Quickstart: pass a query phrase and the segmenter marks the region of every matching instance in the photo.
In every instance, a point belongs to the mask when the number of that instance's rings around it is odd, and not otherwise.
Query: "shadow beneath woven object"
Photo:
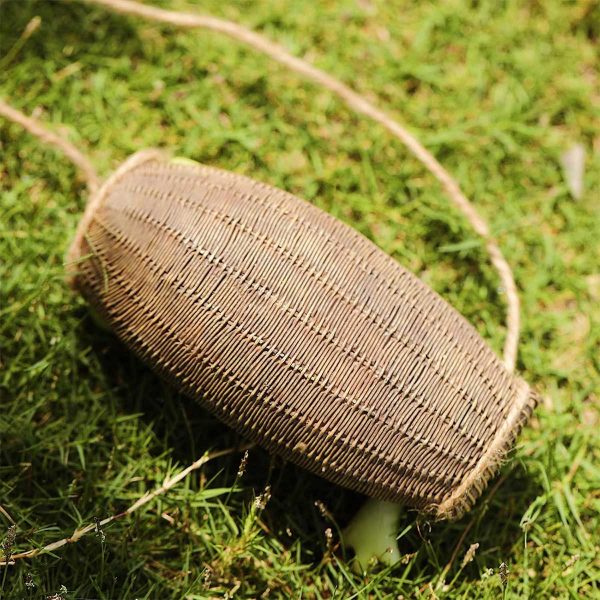
[[[76,61],[79,52],[87,52],[95,45],[90,42],[98,42],[110,36],[111,44],[102,43],[102,54],[98,59],[119,58],[126,54],[133,59],[146,56],[148,52],[144,43],[138,37],[136,28],[127,20],[115,15],[93,10],[84,4],[75,2],[48,2],[44,0],[35,0],[24,2],[1,2],[2,16],[0,20],[0,56],[4,57],[12,50],[33,17],[41,17],[39,30],[34,32],[5,67],[6,74],[19,63],[38,59],[41,64],[53,65],[48,61],[53,57],[61,57],[68,65]],[[43,73],[48,74],[48,68]]]
[[[289,548],[299,539],[300,560],[306,564],[316,564],[323,560],[332,560],[325,532],[330,527],[333,534],[333,555],[344,559],[338,534],[365,500],[364,496],[331,483],[294,465],[271,456],[261,448],[251,448],[243,476],[237,480],[241,454],[227,456],[205,466],[203,478],[211,488],[237,488],[233,494],[221,497],[227,509],[240,528],[254,499],[270,486],[271,498],[260,517],[265,536],[275,536],[283,548]],[[528,474],[523,464],[514,460],[505,466],[497,478],[493,479],[474,509],[457,522],[432,522],[408,509],[402,515],[397,531],[404,532],[399,542],[401,554],[410,556],[410,570],[433,581],[455,552],[458,541],[468,528],[447,578],[449,581],[460,566],[465,553],[471,544],[481,543],[475,561],[464,568],[461,577],[478,579],[485,568],[497,569],[523,534],[520,525],[521,517],[542,489]],[[106,381],[116,396],[115,401],[127,412],[140,414],[182,468],[197,459],[206,451],[239,445],[244,441],[196,402],[175,392],[108,332],[100,332],[91,319],[84,319],[81,335],[94,349],[105,373]],[[406,563],[392,569],[392,573],[406,569]]]

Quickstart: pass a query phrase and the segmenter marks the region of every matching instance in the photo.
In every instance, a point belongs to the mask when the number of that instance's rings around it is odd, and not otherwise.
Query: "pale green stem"
[[[354,549],[356,565],[363,571],[374,562],[379,561],[387,565],[395,564],[400,558],[400,554],[396,538],[398,530],[398,523],[402,508],[402,504],[373,499],[371,498],[363,505],[343,532],[342,538],[345,546]]]

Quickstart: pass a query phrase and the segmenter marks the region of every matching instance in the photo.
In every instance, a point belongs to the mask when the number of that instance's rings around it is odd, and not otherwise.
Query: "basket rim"
[[[482,455],[473,470],[469,472],[457,488],[438,504],[432,505],[430,509],[438,520],[450,519],[455,520],[463,516],[473,505],[483,492],[489,481],[496,473],[512,447],[519,433],[529,419],[538,401],[538,396],[524,379],[518,378],[512,406],[505,418],[505,420],[487,449]]]
[[[110,191],[126,174],[146,162],[159,161],[168,158],[168,153],[162,150],[152,148],[139,151],[129,156],[107,180],[100,187],[87,203],[84,213],[79,222],[72,241],[65,255],[64,262],[66,269],[66,281],[70,287],[76,288],[77,264],[81,254],[81,245],[95,214]]]

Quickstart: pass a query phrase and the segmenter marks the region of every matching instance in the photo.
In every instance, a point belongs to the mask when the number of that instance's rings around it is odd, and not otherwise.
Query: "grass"
[[[598,260],[600,167],[599,84],[594,44],[598,42],[599,8],[596,2],[422,2],[370,0],[305,3],[204,1],[196,6],[178,1],[160,3],[232,18],[263,32],[373,97],[408,125],[445,164],[491,224],[513,269],[521,291],[523,326],[519,368],[545,399],[521,437],[513,458],[473,510],[457,523],[429,523],[407,511],[399,526],[402,564],[363,576],[351,572],[337,547],[338,533],[361,501],[360,497],[252,449],[244,476],[237,478],[240,454],[215,459],[165,496],[75,544],[0,571],[1,598],[227,598],[600,598],[600,447],[599,426],[600,265]],[[85,150],[105,175],[129,154],[146,146],[167,146],[175,153],[252,176],[295,192],[356,227],[421,277],[471,320],[497,351],[503,341],[503,295],[479,241],[424,169],[381,129],[353,115],[331,97],[228,39],[203,32],[181,33],[74,2],[0,1],[0,57],[10,53],[30,19],[39,14],[42,25],[0,69],[0,96],[57,128]],[[83,301],[65,287],[62,259],[85,202],[85,188],[70,164],[14,126],[0,120],[0,363],[0,540],[9,529],[7,514],[18,524],[13,552],[59,540],[78,527],[118,512],[206,451],[236,445],[237,437],[190,401],[175,394],[91,320]],[[578,202],[570,196],[561,173],[559,156],[575,142],[585,144],[587,155],[584,196]],[[253,500],[270,484],[272,497],[263,509]],[[471,545],[479,544],[470,563],[461,564]]]

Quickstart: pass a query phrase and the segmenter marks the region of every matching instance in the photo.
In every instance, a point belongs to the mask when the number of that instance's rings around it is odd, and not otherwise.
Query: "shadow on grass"
[[[14,60],[18,62],[25,62],[29,60],[68,55],[69,62],[74,61],[78,51],[90,52],[96,47],[97,43],[109,37],[112,43],[102,43],[102,53],[98,58],[117,57],[127,54],[133,57],[145,56],[145,45],[139,38],[134,24],[129,20],[113,14],[108,11],[103,12],[79,2],[48,2],[44,0],[27,0],[22,2],[0,1],[2,16],[0,20],[0,56],[5,56],[14,47],[31,19],[37,16],[41,18],[40,30],[34,33],[20,49]],[[11,63],[2,70],[9,76]],[[84,30],[87,35],[81,35]]]
[[[462,577],[479,579],[481,570],[496,568],[510,555],[511,549],[523,535],[520,525],[521,517],[542,488],[531,477],[522,463],[513,460],[492,482],[473,510],[457,522],[429,522],[410,510],[405,511],[398,529],[405,532],[399,543],[402,554],[415,554],[411,570],[432,581],[449,561],[467,527],[469,531],[462,541],[448,579],[460,566],[463,556],[471,544],[480,543],[477,562],[465,568]],[[114,401],[126,411],[143,414],[141,418],[152,426],[157,438],[162,439],[174,458],[183,465],[189,464],[207,450],[235,446],[243,441],[236,433],[221,423],[199,404],[173,390],[139,360],[110,333],[100,332],[91,319],[84,319],[81,334],[84,345],[90,344],[98,353],[107,382],[117,396]],[[244,510],[267,485],[271,485],[272,497],[261,518],[268,528],[268,535],[275,535],[283,547],[289,547],[298,537],[301,541],[301,560],[309,565],[318,563],[326,551],[325,528],[343,529],[364,500],[364,496],[331,483],[294,465],[271,456],[260,448],[250,450],[246,472],[238,484],[243,488],[229,508],[242,521]],[[206,465],[205,472],[213,487],[226,488],[234,485],[241,455],[232,455]],[[336,522],[331,521],[317,506],[322,503]],[[342,557],[340,548],[335,552]]]

